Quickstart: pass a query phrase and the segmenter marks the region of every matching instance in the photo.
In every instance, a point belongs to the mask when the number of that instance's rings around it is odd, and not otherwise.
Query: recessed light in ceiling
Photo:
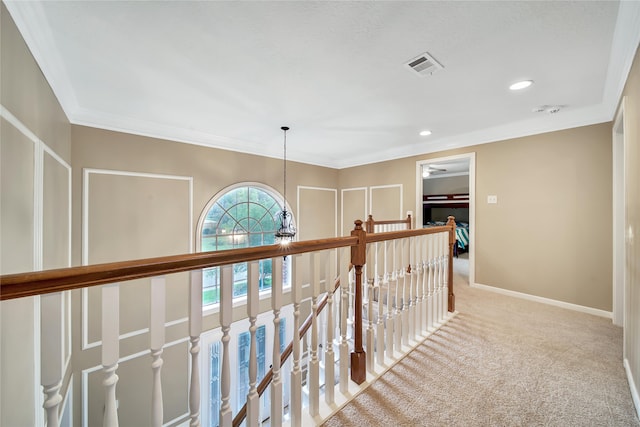
[[[533,84],[533,80],[524,80],[511,84],[513,85],[510,85],[509,89],[513,91],[525,89]]]
[[[429,130],[424,130],[419,133],[420,136],[428,136],[432,134],[433,133]]]

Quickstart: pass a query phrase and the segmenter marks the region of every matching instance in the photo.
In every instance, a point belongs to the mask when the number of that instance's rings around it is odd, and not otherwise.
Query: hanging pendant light
[[[275,234],[276,242],[286,245],[294,239],[296,232],[295,228],[292,223],[292,217],[291,213],[287,211],[286,194],[286,188],[287,180],[286,173],[287,169],[286,152],[286,134],[290,127],[283,126],[281,129],[284,133],[284,144],[283,167],[284,185],[283,210],[278,213],[278,228]]]

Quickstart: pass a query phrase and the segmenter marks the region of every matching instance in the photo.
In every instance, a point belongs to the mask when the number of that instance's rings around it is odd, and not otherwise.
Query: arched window
[[[200,223],[200,251],[212,251],[268,245],[275,243],[275,232],[277,228],[277,214],[283,209],[275,192],[264,185],[246,183],[233,186],[216,195],[209,203]],[[219,303],[220,269],[216,267],[204,270],[203,279],[203,304],[207,305]],[[247,263],[240,263],[233,266],[233,297],[238,298],[247,295]],[[266,260],[259,263],[260,274],[259,289],[263,291],[271,288],[271,260]],[[284,271],[285,282],[289,283],[288,270],[288,262],[285,262]]]

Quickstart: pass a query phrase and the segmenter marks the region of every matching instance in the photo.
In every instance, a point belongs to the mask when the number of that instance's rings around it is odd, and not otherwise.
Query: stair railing
[[[221,267],[219,321],[222,333],[221,408],[219,414],[220,425],[232,426],[233,420],[230,403],[231,383],[229,333],[233,317],[233,263],[249,262],[248,313],[251,323],[250,379],[253,383],[247,399],[248,425],[258,425],[256,401],[271,381],[271,425],[282,425],[282,364],[290,353],[294,355],[291,376],[291,425],[306,425],[303,419],[318,423],[327,416],[327,407],[335,409],[345,403],[344,396],[356,394],[357,386],[370,381],[392,362],[400,359],[408,347],[421,341],[455,309],[452,276],[452,260],[455,241],[455,223],[450,216],[447,226],[430,228],[367,234],[359,220],[350,236],[291,243],[287,246],[276,245],[154,258],[0,276],[0,300],[6,300],[39,295],[41,299],[42,382],[48,426],[59,426],[61,394],[60,389],[65,373],[61,371],[62,340],[60,334],[63,320],[59,300],[62,292],[101,285],[102,307],[102,359],[105,395],[103,425],[110,427],[118,425],[117,374],[120,357],[120,288],[132,279],[151,278],[149,344],[152,360],[151,425],[160,426],[164,423],[161,372],[165,342],[166,274],[189,271],[189,350],[191,362],[188,400],[190,425],[200,425],[200,338],[202,331],[202,268]],[[282,305],[282,279],[279,272],[283,257],[307,254],[302,268],[296,267],[291,291],[295,322],[294,339],[281,356],[278,338],[274,339],[273,370],[256,387],[255,320],[257,312],[255,261],[269,259],[274,262],[271,300],[275,327],[279,324]],[[311,329],[308,376],[308,413],[302,415],[300,338],[306,330]],[[363,339],[363,312],[378,304],[387,331]],[[338,286],[340,305],[337,324],[333,323],[333,315],[328,316],[324,343],[319,342],[319,313],[323,306],[332,307],[334,294]],[[311,314],[300,329],[299,312],[303,291],[301,278],[307,276],[310,287],[312,304]],[[347,317],[349,294],[353,294],[353,351],[348,362]],[[371,347],[373,339],[385,342],[385,352],[368,361],[364,346]],[[326,406],[320,403],[320,355],[325,361],[324,393]],[[340,366],[340,389],[336,395],[333,367],[336,361]],[[333,330],[340,333],[338,354],[333,353]],[[363,292],[363,280],[367,280],[375,291]],[[349,270],[352,266],[354,270],[350,284]],[[352,383],[347,381],[349,364]],[[324,355],[318,354],[323,343]]]

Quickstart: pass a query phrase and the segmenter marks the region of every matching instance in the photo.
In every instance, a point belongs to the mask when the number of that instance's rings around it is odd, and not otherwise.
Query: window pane
[[[275,233],[277,226],[276,216],[281,210],[280,201],[266,190],[258,187],[243,186],[235,188],[218,198],[213,204],[207,215],[202,227],[201,246],[202,251],[225,250],[229,249],[271,245],[275,243]],[[219,302],[219,269],[206,269],[203,280],[203,304],[213,304]],[[234,298],[246,295],[247,285],[246,264],[234,265],[233,294]],[[260,262],[260,269],[259,290],[270,290],[272,283],[271,260]]]

